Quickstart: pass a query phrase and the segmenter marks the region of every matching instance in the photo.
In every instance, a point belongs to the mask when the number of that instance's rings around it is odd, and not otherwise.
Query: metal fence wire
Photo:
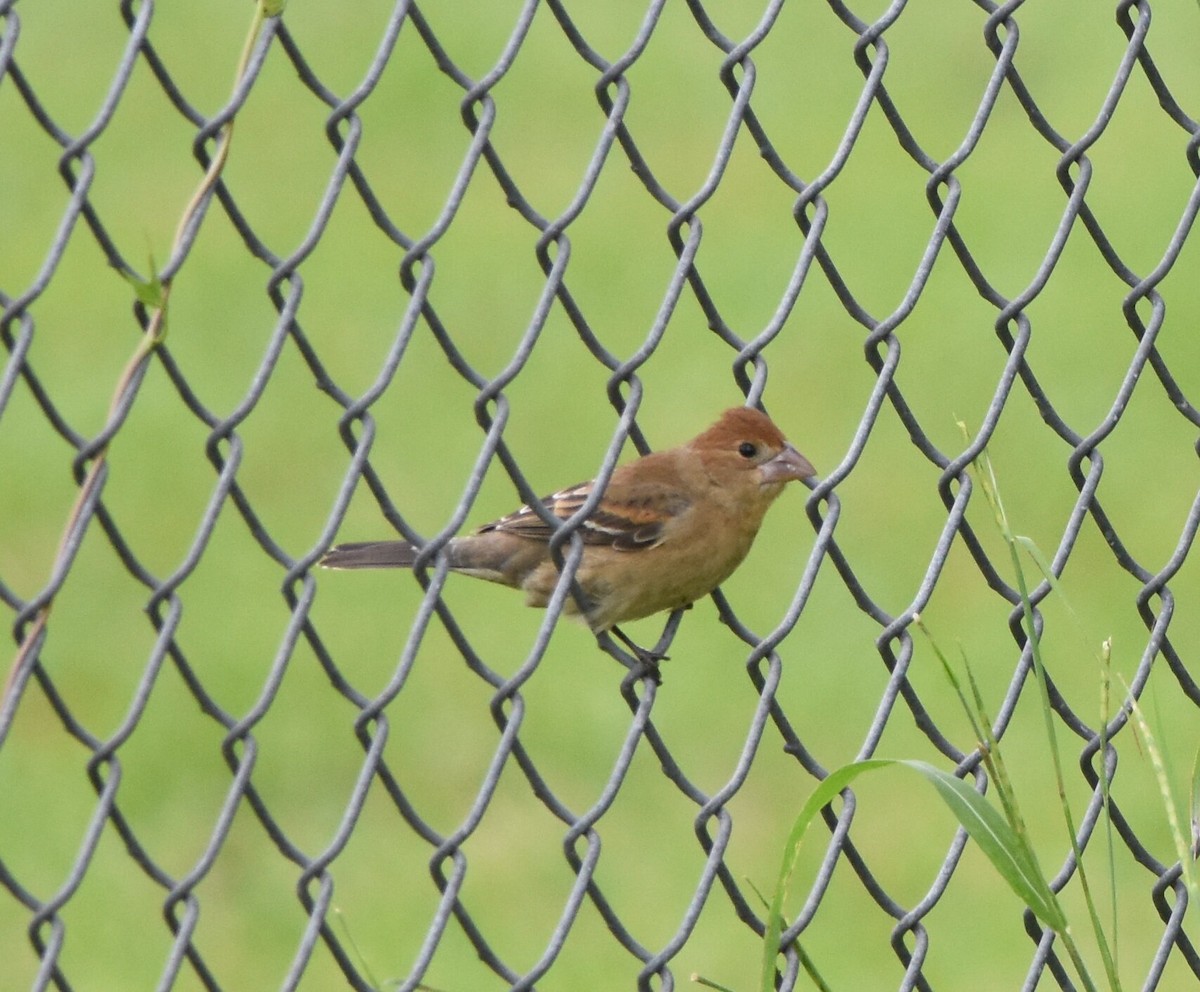
[[[1095,975],[1104,975],[1054,788],[1015,572],[971,465],[989,447],[1002,491],[1084,617],[1120,626],[1107,709],[1095,659],[1053,639],[1078,628],[1051,583],[1026,561],[1076,836],[1126,988],[1184,988],[1200,976],[1184,873],[1149,755],[1165,754],[1176,803],[1187,795],[1186,754],[1197,746],[1195,535],[1197,526],[1196,255],[1200,11],[1189,3],[876,5],[614,4],[347,5],[294,4],[280,14],[225,2],[173,10],[146,0],[72,11],[0,1],[0,332],[8,355],[0,379],[0,590],[16,639],[0,711],[0,932],[6,988],[674,988],[694,973],[742,989],[756,983],[769,899],[791,821],[820,779],[851,759],[921,756],[994,795],[967,722],[916,623],[922,616],[955,666],[961,637],[1034,827],[1035,841]],[[451,535],[636,453],[683,441],[740,398],[765,406],[821,473],[812,490],[784,493],[798,528],[754,552],[734,587],[650,632],[671,655],[662,684],[612,663],[622,652],[511,598],[447,573],[436,552]],[[774,987],[1078,988],[1063,942],[1024,909],[921,782],[846,790],[808,834],[792,884]],[[325,573],[315,563],[335,540],[386,537],[389,528],[431,549],[417,575]],[[1159,747],[1140,740],[1125,694],[1142,700]],[[226,306],[249,278],[258,304]],[[568,568],[579,555],[568,526],[559,537]]]

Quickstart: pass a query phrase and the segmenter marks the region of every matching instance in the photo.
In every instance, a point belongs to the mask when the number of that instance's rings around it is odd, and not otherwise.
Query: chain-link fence
[[[957,667],[966,658],[993,720],[1036,846],[1095,975],[1104,975],[1059,806],[1013,562],[970,466],[987,446],[1012,524],[1041,548],[1060,587],[1027,562],[1054,716],[1078,842],[1124,987],[1186,988],[1200,975],[1180,858],[1159,782],[1183,808],[1197,733],[1196,637],[1197,259],[1200,10],[1194,3],[1042,4],[611,4],[305,5],[260,20],[245,3],[68,5],[0,2],[0,338],[0,589],[16,639],[0,716],[0,930],[5,988],[674,988],[695,974],[740,990],[757,984],[769,899],[792,821],[821,778],[856,757],[919,757],[991,790],[968,722],[916,618]],[[710,602],[630,632],[670,653],[662,684],[612,663],[619,647],[437,564],[448,537],[641,452],[681,442],[742,399],[763,404],[821,474],[815,489],[785,492],[744,568]],[[920,782],[898,773],[859,780],[806,838],[787,901],[777,988],[1077,988],[1075,966]],[[395,534],[432,544],[429,568],[407,573],[323,573],[314,566],[330,543]],[[1138,697],[1158,745],[1151,751],[1121,701]],[[1113,683],[1104,702],[1098,645],[1111,636]]]

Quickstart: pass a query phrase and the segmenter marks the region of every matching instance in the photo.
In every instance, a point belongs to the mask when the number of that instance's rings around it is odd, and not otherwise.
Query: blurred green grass
[[[121,747],[120,803],[152,857],[180,877],[201,858],[230,785],[217,732],[169,665],[159,674],[139,728]],[[228,505],[198,566],[181,587],[180,646],[217,703],[240,718],[258,703],[288,622],[280,568],[260,553]],[[331,403],[289,342],[264,395],[237,431],[244,445],[237,478],[272,536],[294,557],[314,548],[349,462]],[[432,303],[470,362],[489,377],[510,362],[543,287],[530,229],[482,167],[437,250]],[[138,557],[160,577],[182,564],[216,484],[202,428],[155,365],[112,449],[104,498]],[[121,727],[154,640],[145,598],[94,525],[54,609],[43,661],[78,721],[103,740]],[[277,316],[265,292],[268,275],[214,206],[173,292],[168,346],[203,403],[222,417],[238,408],[263,360]],[[389,706],[388,758],[433,829],[449,833],[464,819],[499,738],[483,691],[435,622],[403,690]],[[362,759],[353,719],[303,644],[255,735],[254,781],[290,835],[311,857],[331,843]],[[385,208],[415,238],[437,218],[469,142],[453,87],[407,27],[375,95],[365,103],[359,161]],[[381,402],[372,457],[402,513],[427,535],[446,527],[482,440],[465,386],[421,326]],[[340,387],[357,395],[372,385],[405,313],[396,251],[347,187],[314,254],[303,262],[299,321]],[[574,197],[602,123],[587,69],[543,9],[511,73],[498,85],[495,147],[542,215],[557,216]],[[917,170],[876,108],[830,194],[825,242],[851,289],[877,318],[899,306],[934,223]],[[478,831],[468,841],[464,900],[503,958],[523,971],[543,952],[573,879],[560,851],[564,832],[510,767]],[[31,314],[38,327],[29,361],[73,428],[90,437],[102,426],[115,381],[136,340],[129,290],[81,227]],[[615,155],[571,234],[568,285],[605,346],[625,357],[646,339],[675,261],[665,233],[668,218]],[[257,232],[282,257],[303,240],[335,163],[321,108],[275,49],[237,126],[226,181]],[[858,465],[842,486],[838,540],[871,596],[894,614],[911,603],[945,519],[933,471],[887,407]],[[179,214],[199,179],[190,132],[141,63],[94,152],[93,204],[127,259],[164,261]],[[64,886],[94,804],[81,748],[31,688],[0,758],[0,858],[41,899]],[[862,355],[862,336],[815,267],[783,332],[769,347],[768,409],[825,476],[845,458],[875,380]],[[785,645],[781,704],[826,768],[854,758],[887,679],[869,622],[828,567]],[[1033,278],[1064,205],[1052,153],[1005,94],[965,168],[959,224],[983,269],[1002,292],[1016,294]],[[1119,311],[1124,291],[1080,229],[1036,303],[1030,359],[1054,403],[1077,431],[1088,434],[1107,412],[1136,345]],[[702,866],[693,817],[643,745],[614,806],[601,822],[600,884],[643,944],[658,948],[675,933]],[[563,624],[526,690],[522,738],[555,791],[577,812],[597,801],[629,723],[615,668],[584,630]],[[904,351],[897,381],[930,437],[947,453],[960,450],[956,419],[979,426],[1005,359],[986,306],[947,250],[899,337]],[[729,326],[749,339],[770,320],[802,245],[786,191],[743,136],[714,197],[704,208],[699,268]],[[243,807],[200,893],[197,945],[231,987],[274,987],[287,970],[305,919],[293,892],[298,877]],[[759,51],[753,106],[787,161],[806,178],[828,166],[862,84],[848,31],[818,6],[788,7]],[[514,385],[505,438],[537,491],[592,476],[616,424],[602,370],[556,308]],[[668,7],[645,56],[631,71],[630,129],[657,176],[682,201],[705,180],[729,108],[716,53],[679,5]],[[1137,73],[1097,148],[1090,202],[1121,255],[1141,273],[1157,264],[1193,184],[1182,137]],[[437,903],[424,846],[374,788],[362,820],[334,867],[335,901],[379,978],[407,973]],[[1195,490],[1194,432],[1147,374],[1104,452],[1102,500],[1132,552],[1154,570],[1170,557]],[[697,786],[713,792],[732,775],[756,698],[742,668],[745,653],[702,602],[682,625],[653,718]],[[888,87],[923,147],[943,158],[961,142],[992,68],[978,13],[912,7],[889,32]],[[0,576],[23,598],[44,586],[74,493],[70,449],[19,386],[0,424]],[[144,987],[158,979],[169,947],[157,889],[136,872],[109,828],[79,892],[68,904],[64,967],[102,987]],[[127,35],[115,9],[47,2],[20,6],[19,64],[53,117],[74,134],[95,118]],[[1118,569],[1096,528],[1086,524],[1064,579],[1082,627],[1052,600],[1046,607],[1050,671],[1080,713],[1099,711],[1091,645],[1114,636],[1118,671],[1131,672],[1146,635],[1132,603],[1138,585]],[[1053,124],[1072,138],[1090,126],[1122,51],[1111,17],[1079,2],[1022,11],[1018,67]],[[9,86],[0,86],[0,188],[6,192],[0,290],[14,296],[34,281],[68,199],[52,146]],[[656,448],[679,442],[740,398],[729,368],[733,358],[686,292],[660,348],[640,372],[647,391],[638,421]],[[409,575],[321,574],[313,619],[344,673],[368,696],[388,686],[421,597]],[[1013,899],[983,945],[967,925],[980,898],[1009,898],[971,851],[930,919],[930,982],[1010,989],[1032,953]],[[954,824],[906,781],[864,784],[853,836],[888,891],[907,905],[925,894],[950,842]],[[1062,445],[1018,387],[990,447],[1014,524],[1048,550],[1056,547],[1075,497]],[[187,97],[206,115],[223,105],[249,16],[246,4],[223,2],[158,10],[150,36]],[[999,699],[1015,663],[1006,610],[957,544],[925,615],[944,644],[961,641],[991,699]],[[731,870],[767,890],[792,818],[811,786],[770,735],[735,800]],[[900,981],[887,921],[844,870],[804,942],[834,986],[885,987]],[[797,490],[770,517],[751,559],[725,589],[740,617],[761,632],[780,621],[813,542]],[[333,7],[293,2],[285,20],[327,85],[346,95],[367,72],[389,8],[381,3]],[[516,672],[542,619],[510,593],[452,577],[445,599],[495,669]],[[715,892],[675,969],[749,988],[758,944]],[[628,987],[638,971],[589,906],[542,988]],[[519,8],[512,2],[426,12],[452,58],[478,78],[497,60]],[[1159,347],[1190,396],[1198,370],[1193,244],[1162,286],[1169,314]],[[1151,51],[1185,106],[1197,106],[1196,9],[1156,9]],[[1122,858],[1124,966],[1141,976],[1160,932],[1144,873]],[[1150,848],[1172,860],[1151,774],[1132,751],[1113,790]],[[1050,796],[1037,711],[1022,709],[1004,743],[1020,789]],[[427,980],[443,989],[499,987],[453,926]],[[932,658],[919,648],[910,676],[936,721],[969,748],[968,730]],[[579,16],[585,35],[611,60],[631,42],[644,11],[621,3]],[[0,954],[19,988],[33,980],[26,911],[0,899]],[[1181,757],[1195,750],[1194,713],[1162,670],[1149,691]],[[880,753],[937,760],[904,711],[896,712]],[[512,484],[493,466],[469,518],[479,524],[514,507]],[[387,533],[375,502],[361,487],[339,536],[352,540]],[[134,907],[150,937],[132,949],[115,905]],[[338,987],[336,967],[318,951],[304,986]],[[1195,611],[1178,608],[1170,631],[1178,644],[1196,640]],[[1052,817],[1032,825],[1045,850],[1062,851],[1062,834]],[[740,5],[721,28],[740,38],[760,12]],[[1171,583],[1180,604],[1196,601],[1194,565]],[[1003,561],[982,506],[971,519]],[[659,628],[649,620],[630,632],[652,642]]]

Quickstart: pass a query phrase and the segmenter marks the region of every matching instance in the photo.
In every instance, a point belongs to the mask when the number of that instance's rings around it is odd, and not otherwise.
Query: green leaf
[[[966,782],[943,770],[921,761],[904,761],[899,763],[918,771],[933,785],[948,807],[1015,894],[1050,928],[1061,933],[1066,929],[1067,922],[1030,846],[1015,831],[995,807]]]
[[[157,309],[163,306],[163,290],[162,279],[158,278],[158,272],[151,279],[140,279],[131,272],[122,271],[121,275],[125,277],[125,281],[133,287],[133,295],[138,297],[138,302],[151,309]]]
[[[807,799],[789,834],[764,936],[760,992],[772,992],[781,933],[784,928],[783,909],[789,883],[796,866],[803,837],[813,819],[855,779],[866,772],[894,766],[906,767],[917,772],[930,782],[959,822],[1016,895],[1049,928],[1061,934],[1066,932],[1067,922],[1031,848],[991,803],[968,783],[922,760],[871,759],[845,765],[831,773]]]
[[[1058,578],[1054,573],[1049,560],[1032,538],[1022,535],[1015,535],[1014,540],[1022,546],[1026,552],[1034,561],[1042,575],[1057,594],[1066,601],[1065,592]],[[1067,600],[1068,609],[1071,605]]]
[[[690,977],[691,982],[712,989],[718,990],[718,992],[732,992],[734,991],[724,986],[709,980],[701,975],[693,973]]]
[[[810,823],[819,813],[822,808],[831,802],[859,775],[876,768],[885,767],[894,763],[887,759],[872,759],[845,765],[828,775],[809,797],[793,825],[785,846],[783,861],[770,908],[764,940],[761,979],[761,992],[773,992],[775,964],[778,955],[783,923],[782,911],[789,883],[797,862],[801,843]]]
[[[131,271],[121,269],[120,273],[133,289],[136,297],[143,305],[150,309],[159,309],[164,305],[165,301],[164,285],[161,280],[152,258],[150,264],[151,277],[148,281],[137,278]]]

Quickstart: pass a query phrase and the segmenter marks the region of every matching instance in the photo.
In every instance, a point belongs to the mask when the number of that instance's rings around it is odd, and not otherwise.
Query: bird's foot
[[[657,685],[662,685],[662,674],[659,662],[670,660],[667,655],[649,650],[639,648],[635,655],[637,663],[630,671],[630,676],[636,679],[649,678]]]
[[[649,677],[659,686],[662,682],[662,676],[659,663],[669,660],[669,656],[664,652],[654,649],[645,648],[635,643],[617,627],[612,627],[609,632],[613,636],[632,654],[636,664],[630,667],[631,677],[637,679]]]

